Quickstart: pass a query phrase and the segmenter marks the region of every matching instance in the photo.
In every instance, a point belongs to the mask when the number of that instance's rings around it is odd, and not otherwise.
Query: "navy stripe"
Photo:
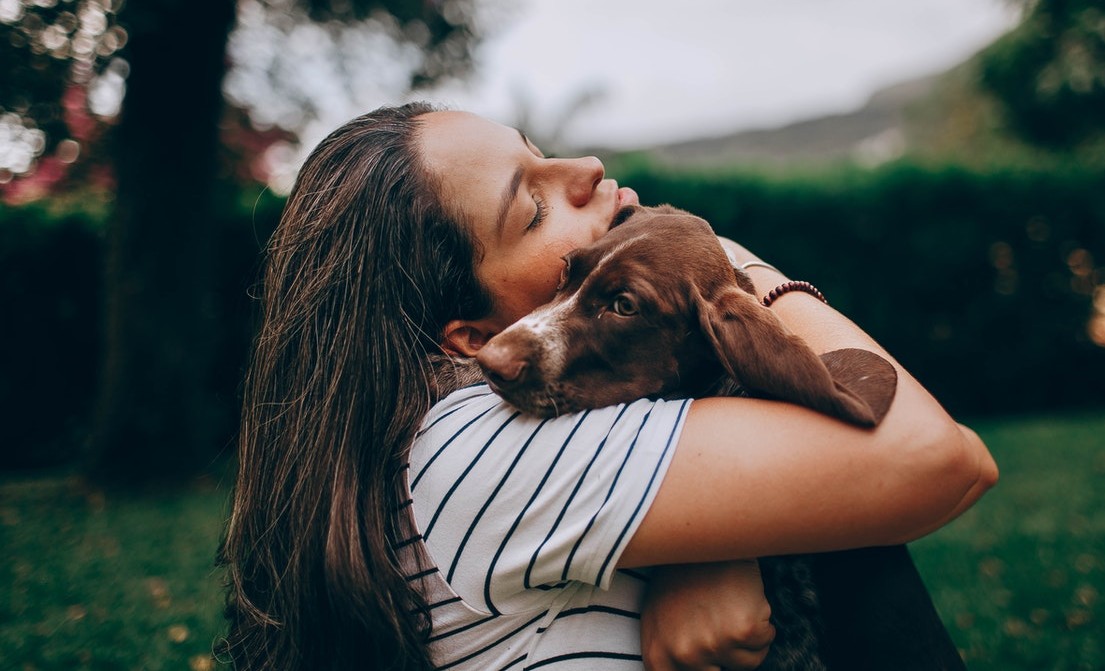
[[[617,653],[600,651],[593,651],[591,652],[579,652],[561,655],[545,659],[525,667],[525,671],[560,662],[576,659],[610,659],[630,661],[643,661],[642,656],[638,654]]]
[[[449,500],[486,452],[506,427],[522,414],[516,411],[496,430],[463,471],[456,479],[441,499],[433,515],[423,531],[423,536],[428,538],[434,526],[447,506]]]
[[[392,545],[392,549],[397,550],[412,544],[422,539],[421,535],[416,534],[415,536],[399,541]]]
[[[443,420],[455,413],[465,408],[464,403],[480,398],[491,395],[489,387],[487,393],[479,394],[474,394],[463,399],[458,399],[450,400],[451,403],[455,402],[460,405],[434,419],[433,422],[423,428],[415,434],[415,439],[419,438]],[[486,383],[477,383],[461,389],[470,389],[482,385],[486,386]]]
[[[566,587],[570,583],[567,581],[563,581],[553,584],[544,584],[536,585],[533,589],[545,591],[551,591],[559,589]]]
[[[608,614],[637,620],[641,620],[641,613],[634,611],[630,611],[602,605],[593,605],[591,606],[566,610],[558,614],[554,619],[559,620],[563,618],[581,614],[600,613]],[[543,634],[549,627],[542,627],[537,630],[537,634]]]
[[[424,570],[420,572],[406,577],[406,579],[408,582],[417,580],[428,576],[438,572],[440,570],[435,567],[433,568]]]
[[[426,610],[431,610],[448,605],[462,601],[462,599],[459,595],[445,600],[431,604],[426,605]]]
[[[486,576],[484,590],[485,601],[490,612],[497,613],[491,601],[490,595],[492,579],[496,565],[511,537],[520,525],[527,512],[539,495],[563,453],[579,428],[589,415],[589,410],[581,413],[571,431],[563,443],[531,496],[522,509],[505,535],[489,566]]]
[[[475,621],[461,627],[429,637],[426,642],[432,642],[444,639],[454,635],[459,634],[496,619],[500,616],[490,615],[482,619]]]
[[[575,615],[596,612],[609,614],[626,617],[639,620],[642,616],[639,612],[616,608],[599,604],[590,605],[590,606],[566,610],[557,615],[555,619],[559,619]]]
[[[609,437],[609,430],[594,452],[589,462],[578,479],[576,484],[546,536],[534,552],[524,574],[524,579],[523,583],[525,588],[531,588],[531,576],[541,551],[552,537],[567,513],[573,501],[586,479],[589,472],[598,459]],[[612,424],[611,429],[619,422],[629,407],[626,403],[621,409]]]
[[[492,405],[465,424],[445,442],[441,446],[430,458],[410,484],[410,489],[412,493],[422,477],[429,469],[433,463],[447,448],[451,443],[468,429],[474,423],[493,410],[496,406]]]
[[[571,563],[586,537],[595,524],[599,515],[611,498],[626,464],[629,460],[640,437],[641,432],[651,416],[653,405],[644,416],[638,428],[633,440],[630,444],[603,500],[588,522],[584,530],[577,539],[564,566],[561,579],[568,579]]]
[[[503,636],[497,640],[476,651],[452,661],[448,664],[438,667],[438,669],[443,670],[463,663],[497,647],[507,640],[520,633],[544,617],[547,611],[540,613],[528,621]]]
[[[634,520],[636,520],[644,505],[645,500],[648,496],[659,475],[660,466],[671,448],[675,438],[675,432],[681,421],[688,404],[690,400],[684,400],[681,406],[675,422],[669,435],[660,459],[654,468],[647,487],[639,500],[628,525],[623,528],[599,570],[599,577],[604,574],[614,555],[628,531]]]
[[[507,664],[505,666],[501,667],[499,671],[504,671],[509,668],[519,663],[524,661],[528,655],[523,655],[513,660]]]
[[[534,439],[548,421],[546,418],[538,426],[525,442],[518,452],[502,478],[473,519],[457,548],[456,552],[448,570],[446,580],[451,583],[459,562],[460,557],[479,522],[497,495],[510,477],[513,471]]]

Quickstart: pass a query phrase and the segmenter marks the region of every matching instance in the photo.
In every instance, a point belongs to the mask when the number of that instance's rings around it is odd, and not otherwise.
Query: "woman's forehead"
[[[424,114],[418,137],[422,157],[426,167],[439,181],[443,189],[442,196],[469,217],[480,219],[479,213],[489,213],[487,218],[493,219],[501,193],[520,163],[518,157],[528,150],[517,130],[466,112],[442,111]]]
[[[439,111],[420,116],[421,125],[419,139],[423,153],[426,159],[435,163],[496,161],[505,158],[503,152],[517,151],[523,143],[517,130],[494,122],[471,113],[451,111]]]

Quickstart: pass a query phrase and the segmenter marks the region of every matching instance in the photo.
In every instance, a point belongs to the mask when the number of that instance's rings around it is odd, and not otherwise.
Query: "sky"
[[[478,52],[476,73],[466,83],[433,92],[433,99],[507,123],[518,122],[520,106],[530,110],[531,127],[540,130],[536,135],[557,136],[565,145],[634,148],[749,129],[776,127],[790,122],[859,108],[873,92],[887,85],[943,71],[963,61],[1016,24],[1016,14],[1007,0],[566,0],[499,0],[501,24]],[[564,115],[583,92],[590,92],[590,102],[573,116]]]

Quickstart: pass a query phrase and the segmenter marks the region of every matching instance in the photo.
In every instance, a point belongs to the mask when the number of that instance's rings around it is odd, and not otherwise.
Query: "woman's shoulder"
[[[496,394],[485,381],[458,389],[437,402],[426,416],[417,435],[416,440],[448,430],[450,434],[458,430],[469,429],[477,426],[512,424],[521,429],[530,431],[541,428],[554,433],[562,429],[569,430],[573,427],[607,427],[607,431],[624,424],[642,425],[659,422],[678,423],[685,415],[691,399],[660,400],[643,399],[606,407],[562,414],[555,417],[542,417],[526,414],[512,406]]]
[[[524,414],[498,397],[485,383],[456,391],[444,398],[431,409],[416,436],[410,454],[413,484],[436,472],[447,480],[476,463],[496,469],[508,470],[515,461],[526,462],[571,454],[573,459],[589,462],[601,453],[601,459],[629,459],[632,453],[655,455],[659,459],[676,445],[690,405],[690,400],[644,400],[547,418]]]

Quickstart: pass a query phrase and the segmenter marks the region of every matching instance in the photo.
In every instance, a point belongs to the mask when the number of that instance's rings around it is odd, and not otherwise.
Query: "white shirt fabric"
[[[438,669],[594,671],[643,669],[639,634],[641,602],[648,572],[616,570],[617,560],[650,506],[672,457],[691,401],[641,401],[550,419],[522,415],[481,384],[456,391],[433,406],[412,446],[408,478],[416,534],[407,543],[424,551],[431,564],[415,566],[409,552],[404,561],[408,576],[416,583],[429,604],[432,619],[431,654]]]

